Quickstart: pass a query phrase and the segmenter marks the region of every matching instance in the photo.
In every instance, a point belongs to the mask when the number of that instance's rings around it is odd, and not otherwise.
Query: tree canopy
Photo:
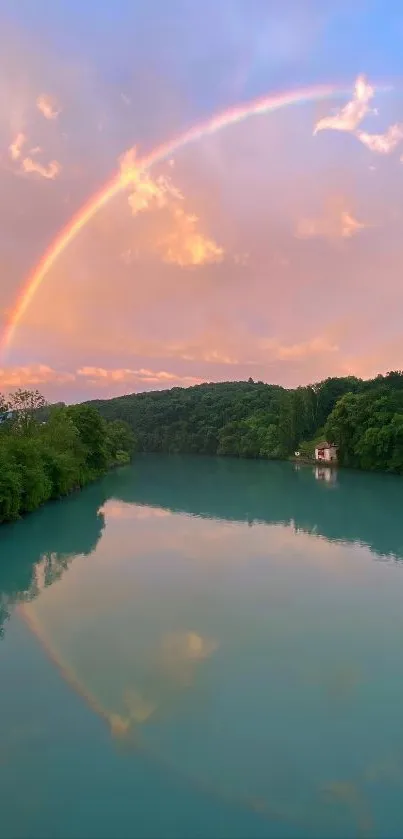
[[[107,423],[94,406],[80,405],[68,408],[61,406],[48,407],[39,392],[18,390],[7,398],[0,395],[0,522],[13,520],[24,514],[32,511],[48,500],[61,497],[99,477],[111,466],[128,462],[135,447],[135,437],[130,427],[122,421]]]
[[[252,381],[208,383],[191,387],[135,394],[90,403],[108,420],[123,420],[131,426],[138,440],[139,449],[145,452],[194,453],[257,458],[287,458],[298,449],[307,456],[313,455],[314,441],[325,436],[339,447],[340,464],[356,468],[376,469],[403,473],[403,447],[401,441],[403,418],[403,371],[394,371],[365,381],[352,376],[328,378],[320,382],[293,389]]]

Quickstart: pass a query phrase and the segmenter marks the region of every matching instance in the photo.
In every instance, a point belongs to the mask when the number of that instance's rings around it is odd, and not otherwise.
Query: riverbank
[[[294,463],[309,466],[319,466],[330,469],[336,469],[340,468],[340,464],[336,461],[326,461],[318,459],[300,456],[299,458],[294,455],[289,457],[287,461]]]
[[[84,405],[67,408],[59,407],[51,410],[47,422],[38,422],[35,413],[28,407],[21,407],[13,418],[2,423],[0,427],[0,524],[14,521],[37,509],[47,502],[59,499],[79,490],[103,476],[112,468],[129,463],[135,447],[135,437],[129,426],[120,420],[106,422],[93,406]]]
[[[128,421],[139,440],[139,450],[150,453],[220,455],[273,460],[288,460],[297,450],[309,456],[313,455],[316,441],[330,440],[337,446],[339,466],[370,471],[380,471],[403,474],[403,373],[391,373],[366,381],[354,377],[330,378],[312,385],[290,389],[255,381],[210,383],[184,388],[135,394],[87,403],[95,406],[106,420],[120,418]]]

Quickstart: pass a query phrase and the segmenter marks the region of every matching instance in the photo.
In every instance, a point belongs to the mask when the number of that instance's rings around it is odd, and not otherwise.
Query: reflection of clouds
[[[267,818],[312,819],[322,826],[330,812],[363,828],[370,823],[365,784],[398,777],[399,767],[381,765],[389,744],[369,741],[372,750],[361,759],[354,775],[348,755],[359,751],[367,709],[371,674],[363,654],[378,632],[360,573],[356,594],[350,584],[361,558],[366,564],[365,582],[375,582],[383,570],[368,561],[368,550],[357,550],[297,531],[294,524],[273,526],[201,519],[152,507],[120,502],[115,498],[103,505],[108,527],[89,561],[79,557],[59,582],[39,595],[35,604],[26,607],[39,615],[41,638],[66,680],[106,722],[116,744],[142,750],[151,758],[215,795],[226,794],[234,805],[242,803]],[[313,767],[306,772],[303,744],[299,757],[292,751],[300,733],[301,712],[309,735],[322,739]],[[346,740],[347,760],[326,762],[334,737],[340,737],[340,719]],[[277,729],[276,719],[283,714],[283,728]],[[374,586],[374,602],[379,603],[378,587]],[[208,742],[212,729],[216,733],[210,749]],[[254,743],[255,727],[263,734]],[[249,691],[250,684],[259,684],[259,690]],[[283,691],[291,701],[282,703]],[[136,480],[142,484],[139,465]]]
[[[206,659],[216,648],[216,644],[194,632],[185,632],[183,633],[172,633],[165,636],[162,646],[167,661],[181,659],[196,661]]]
[[[43,570],[40,566],[37,577],[37,599],[24,605],[21,612],[28,624],[66,680],[88,703],[93,710],[107,720],[113,735],[120,738],[128,736],[136,727],[144,725],[157,713],[169,711],[174,706],[180,692],[192,686],[198,667],[213,654],[218,645],[214,640],[194,630],[166,631],[153,640],[153,630],[148,638],[146,627],[144,641],[136,642],[137,611],[129,607],[137,601],[133,587],[121,581],[119,575],[110,580],[108,574],[103,586],[87,588],[85,579],[71,588],[63,585],[64,577],[53,588],[43,588]],[[102,628],[107,621],[106,636]],[[113,591],[114,579],[118,591]],[[155,605],[150,601],[149,610]],[[158,613],[154,620],[158,625]],[[131,632],[134,640],[130,642]]]
[[[154,713],[157,709],[158,706],[156,702],[146,698],[137,690],[133,688],[131,689],[127,689],[124,693],[123,700],[125,707],[127,710],[127,723],[129,727],[133,724],[139,725],[145,723]]]
[[[308,683],[320,686],[324,691],[328,699],[336,703],[345,703],[357,698],[358,688],[364,683],[364,677],[361,666],[355,662],[342,662],[338,663],[333,661],[330,668],[321,662],[316,669],[310,672],[302,670],[302,675]]]
[[[204,661],[213,654],[217,647],[217,643],[211,639],[206,638],[194,631],[171,632],[163,636],[154,658],[152,656],[149,664],[151,689],[148,694],[146,688],[132,687],[123,690],[123,702],[124,710],[122,714],[114,712],[108,714],[112,735],[120,737],[127,736],[136,727],[144,724],[159,711],[164,712],[171,704],[178,692],[191,686],[194,678],[197,665]]]
[[[357,829],[360,835],[372,835],[374,827],[373,818],[371,813],[370,804],[365,793],[355,781],[347,779],[346,780],[334,781],[326,784],[323,791],[326,797],[339,803],[351,813],[355,820]]]
[[[144,506],[114,501],[112,500],[107,502],[103,508],[103,511],[108,518],[119,519],[139,519],[162,518],[166,518],[172,516],[171,512],[165,509]]]
[[[184,632],[168,633],[163,639],[161,653],[161,665],[163,669],[170,677],[183,686],[189,686],[192,682],[196,665],[205,660],[213,654],[217,648],[217,643],[211,639],[206,638],[195,632],[194,631]]]
[[[265,555],[277,564],[285,561],[290,568],[299,562],[299,556],[303,553],[305,565],[320,568],[341,575],[347,572],[353,580],[361,554],[362,559],[368,555],[367,546],[355,544],[347,556],[343,541],[329,541],[318,533],[312,533],[300,528],[293,522],[269,525],[257,519],[253,521],[253,528],[246,528],[244,522],[222,521],[201,517],[194,517],[157,507],[134,505],[115,500],[107,503],[103,509],[106,516],[113,522],[137,520],[139,525],[136,531],[136,552],[145,556],[173,552],[186,563],[196,563],[203,567],[221,566],[225,563],[243,565],[255,555]],[[128,523],[128,528],[119,529],[119,545],[122,552],[131,551],[133,535]],[[105,534],[106,542],[117,538],[111,530]],[[352,562],[353,554],[357,562]]]

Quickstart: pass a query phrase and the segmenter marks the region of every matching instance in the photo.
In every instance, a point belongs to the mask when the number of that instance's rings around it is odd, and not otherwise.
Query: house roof
[[[335,447],[333,443],[330,443],[326,441],[321,441],[323,442],[318,442],[314,445],[316,449],[333,448]]]

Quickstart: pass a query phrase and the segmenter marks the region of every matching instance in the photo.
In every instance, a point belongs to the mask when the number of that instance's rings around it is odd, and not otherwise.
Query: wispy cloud
[[[174,343],[165,345],[160,351],[168,357],[179,359],[190,362],[204,362],[210,364],[228,365],[232,366],[240,363],[238,358],[223,349],[216,348],[213,346],[209,346],[207,341],[205,347],[201,342],[197,343]],[[244,361],[242,363],[249,363]]]
[[[184,196],[172,184],[167,178],[160,176],[154,180],[147,174],[143,173],[139,178],[128,200],[133,216],[148,209],[162,209],[168,206],[172,200],[182,200]]]
[[[75,375],[71,373],[58,371],[46,365],[40,364],[29,365],[0,369],[0,388],[13,388],[44,385],[45,384],[64,384],[75,380]]]
[[[162,385],[161,384],[171,385],[174,383],[180,383],[187,385],[200,383],[203,380],[197,377],[177,374],[173,372],[163,371],[154,371],[149,369],[143,368],[136,370],[128,368],[108,369],[99,367],[85,366],[77,370],[77,376],[85,377],[89,383],[100,384],[140,384],[142,383]]]
[[[198,266],[213,262],[218,262],[222,260],[224,253],[223,249],[197,229],[200,219],[195,215],[187,214],[180,206],[172,209],[172,217],[173,221],[172,230],[160,238],[156,247],[162,258],[165,262],[175,264],[182,267],[191,266]]]
[[[288,345],[278,345],[274,348],[276,358],[280,360],[296,360],[324,354],[338,352],[339,348],[337,344],[325,337],[319,336],[307,341]]]
[[[370,110],[369,104],[374,95],[375,91],[362,74],[357,78],[353,99],[336,114],[320,119],[314,126],[314,135],[323,130],[328,129],[350,132],[363,144],[376,153],[386,155],[392,152],[403,139],[403,124],[399,123],[392,124],[384,133],[370,133],[361,131],[358,127]]]
[[[384,134],[372,134],[362,131],[356,131],[355,136],[372,151],[381,154],[387,155],[393,151],[403,139],[403,124],[396,123],[388,128]]]
[[[189,386],[201,383],[203,379],[194,376],[186,375],[164,370],[155,370],[144,368],[137,369],[125,368],[106,368],[91,366],[83,366],[73,372],[55,369],[47,365],[39,364],[20,366],[0,369],[0,391],[8,388],[12,389],[20,387],[63,385],[75,383],[103,387],[121,385],[135,388],[152,385],[158,387],[171,387],[175,385]]]
[[[355,130],[360,124],[370,109],[369,104],[374,95],[374,88],[369,84],[364,76],[360,75],[356,80],[353,99],[349,102],[336,114],[320,119],[316,124],[314,128],[314,135],[320,131],[328,129],[351,132]]]
[[[35,173],[46,179],[54,180],[60,174],[61,166],[58,161],[52,161],[47,165],[41,165],[38,161],[34,161],[31,157],[25,157],[21,163],[21,169],[26,173]]]
[[[187,212],[183,207],[184,197],[181,191],[174,186],[170,178],[161,175],[153,179],[149,173],[141,170],[136,162],[136,149],[130,149],[120,160],[120,169],[122,181],[128,185],[134,184],[128,199],[133,216],[148,210],[166,210],[166,225],[163,233],[157,233],[153,238],[153,247],[165,262],[175,264],[181,267],[198,266],[208,263],[222,261],[225,250],[200,231],[200,220],[197,215]]]
[[[12,160],[16,161],[20,159],[22,153],[22,149],[26,142],[26,136],[20,131],[12,142],[9,147],[9,153]]]
[[[27,136],[20,131],[10,145],[8,150],[10,158],[17,166],[15,172],[28,174],[35,173],[46,179],[54,180],[59,175],[61,170],[61,166],[59,162],[55,160],[46,165],[34,160],[32,156],[41,153],[42,149],[38,146],[32,148],[28,156],[22,157],[23,149],[27,142]]]
[[[57,106],[53,98],[46,94],[41,94],[38,98],[36,103],[38,109],[47,120],[53,120],[57,118],[60,114],[60,110]]]
[[[295,233],[296,238],[303,239],[323,238],[329,240],[346,239],[351,238],[362,230],[369,226],[365,223],[358,221],[349,210],[341,208],[332,202],[322,217],[314,218],[303,218],[298,221]]]

